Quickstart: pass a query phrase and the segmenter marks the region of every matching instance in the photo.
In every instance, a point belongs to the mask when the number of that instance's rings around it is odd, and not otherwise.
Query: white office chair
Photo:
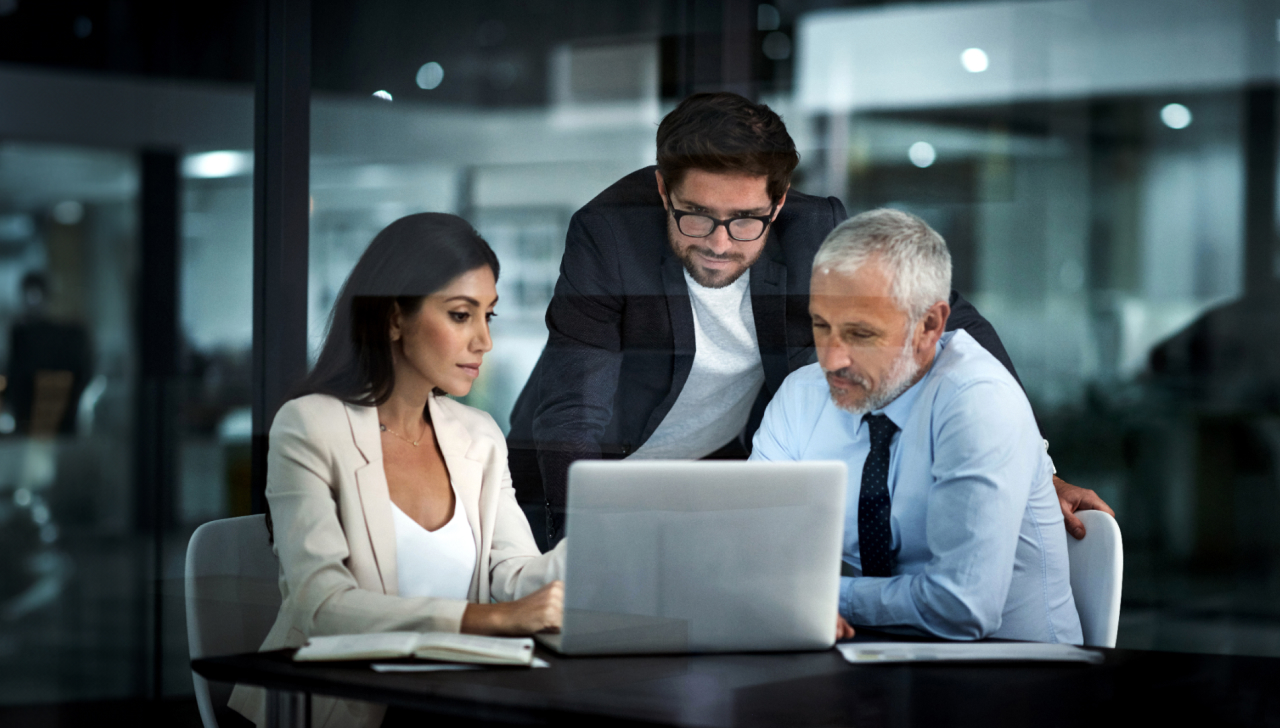
[[[279,564],[270,544],[264,515],[215,520],[201,526],[192,534],[187,551],[185,574],[186,615],[190,657],[195,658],[257,651],[277,616],[281,601],[278,584]],[[218,728],[218,714],[225,714],[232,685],[209,682],[192,672],[199,709],[205,728]]]
[[[1082,627],[1085,646],[1114,647],[1117,639],[1123,572],[1123,549],[1120,529],[1114,517],[1100,511],[1089,510],[1075,512],[1086,528],[1086,538],[1079,540],[1067,535],[1071,587]]]

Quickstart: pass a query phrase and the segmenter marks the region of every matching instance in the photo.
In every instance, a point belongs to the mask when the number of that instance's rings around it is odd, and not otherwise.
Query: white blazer
[[[282,406],[271,427],[266,491],[274,526],[274,548],[281,565],[279,584],[283,599],[279,614],[260,650],[265,651],[302,646],[310,636],[391,631],[458,631],[467,602],[514,601],[564,576],[563,548],[541,555],[511,486],[504,435],[490,415],[442,396],[430,396],[427,408],[453,485],[476,540],[477,562],[467,601],[427,597],[399,598],[395,531],[382,454],[380,431],[376,408],[343,403],[334,397],[316,394],[295,399]],[[314,726],[378,726],[385,711],[382,706],[315,696],[311,710]],[[261,726],[265,721],[265,692],[238,684],[228,705]]]

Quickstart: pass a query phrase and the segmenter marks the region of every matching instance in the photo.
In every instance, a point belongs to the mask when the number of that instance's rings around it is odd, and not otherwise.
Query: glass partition
[[[1261,333],[1274,327],[1276,39],[1258,28],[1259,15],[1275,26],[1267,3],[1072,2],[976,3],[825,9],[796,15],[797,55],[793,107],[825,141],[825,164],[814,181],[846,199],[852,212],[886,204],[925,216],[947,239],[955,259],[955,283],[995,325],[1018,369],[1062,478],[1096,491],[1115,508],[1124,536],[1126,567],[1119,647],[1280,654],[1280,544],[1270,526],[1280,514],[1274,385],[1275,340]],[[1270,268],[1253,286],[1245,261]],[[1261,215],[1260,234],[1245,231]]]
[[[1017,368],[1062,478],[1097,491],[1117,512],[1127,553],[1119,646],[1280,656],[1280,366],[1277,225],[1280,11],[1271,0],[1053,0],[949,3],[837,0],[554,0],[453,4],[377,0],[313,4],[308,336],[314,358],[340,285],[373,235],[393,219],[418,211],[446,211],[466,217],[498,251],[503,270],[492,354],[468,400],[508,428],[512,406],[548,337],[544,322],[572,213],[625,174],[654,163],[656,124],[687,94],[728,89],[765,101],[782,115],[802,154],[794,189],[841,198],[851,214],[885,205],[917,212],[945,235],[954,259],[954,284],[995,325]],[[191,695],[181,578],[187,538],[204,521],[249,513],[253,299],[253,28],[259,4],[233,2],[197,15],[125,2],[60,9],[0,1],[0,136],[0,706]],[[175,159],[176,261],[177,367],[160,386],[170,397],[172,443],[154,433],[141,314],[156,272],[144,252],[144,159],[157,154]],[[145,485],[135,466],[153,456],[173,465],[167,481]]]
[[[427,211],[456,213],[468,219],[493,246],[502,263],[499,315],[493,323],[494,348],[467,402],[491,412],[505,429],[511,407],[547,339],[542,319],[555,282],[571,213],[617,179],[653,162],[654,132],[662,112],[660,59],[664,34],[673,23],[668,3],[513,4],[487,12],[383,2],[352,8],[317,6],[314,11],[310,324],[312,357],[318,352],[333,300],[355,261],[376,232],[402,215]],[[386,44],[404,51],[387,54]]]
[[[137,362],[131,282],[137,267],[136,229],[139,173],[133,156],[113,150],[7,141],[0,143],[0,320],[5,368],[0,397],[0,565],[0,705],[125,696],[136,691],[144,669],[138,650],[146,643],[146,581],[126,576],[144,570],[151,541],[135,529],[136,498],[132,474],[134,397]]]
[[[1037,2],[882,3],[780,0],[748,4],[749,25],[733,25],[734,3],[547,3],[459,8],[415,7],[385,1],[351,8],[316,7],[312,152],[311,341],[317,347],[337,288],[374,232],[398,216],[417,211],[453,211],[473,222],[504,262],[492,360],[469,399],[503,424],[547,336],[542,322],[571,213],[622,175],[653,162],[655,124],[688,92],[729,87],[755,94],[782,114],[802,153],[795,188],[842,198],[851,214],[883,205],[921,214],[945,236],[953,253],[955,285],[995,324],[1019,372],[1063,478],[1098,492],[1117,512],[1128,552],[1120,646],[1280,655],[1280,540],[1271,524],[1280,519],[1280,444],[1275,394],[1274,289],[1276,40],[1274,7],[1260,1],[1208,5],[1190,0],[1048,0]],[[750,54],[733,67],[725,46],[745,38]]]

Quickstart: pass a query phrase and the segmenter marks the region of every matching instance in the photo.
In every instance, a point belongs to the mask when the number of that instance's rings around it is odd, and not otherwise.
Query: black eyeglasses
[[[764,216],[745,216],[722,220],[704,214],[681,211],[675,208],[668,193],[668,207],[680,232],[688,237],[701,238],[710,236],[719,225],[725,227],[731,239],[741,242],[754,241],[763,235],[776,210],[776,205],[772,207],[769,214]]]

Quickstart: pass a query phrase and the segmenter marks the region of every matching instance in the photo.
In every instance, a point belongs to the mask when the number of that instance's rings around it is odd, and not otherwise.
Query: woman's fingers
[[[544,631],[558,631],[562,623],[564,599],[564,587],[562,581],[555,581],[511,604],[518,612],[519,631],[526,634]]]
[[[558,580],[549,584],[541,590],[544,594],[543,612],[543,624],[542,629],[558,629],[562,626],[564,601],[564,587],[563,582]]]
[[[463,632],[479,634],[518,635],[528,635],[542,631],[558,631],[562,624],[564,603],[564,586],[562,581],[555,581],[516,601],[491,604],[469,604],[464,614],[461,627]]]

